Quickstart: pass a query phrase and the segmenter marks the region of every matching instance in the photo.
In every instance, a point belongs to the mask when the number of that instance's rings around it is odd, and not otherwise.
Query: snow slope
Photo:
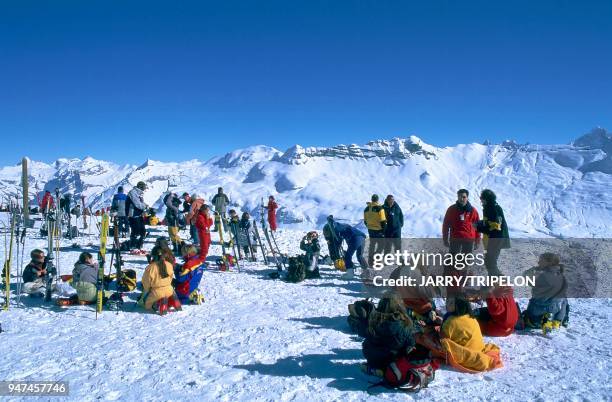
[[[268,279],[266,274],[274,268],[260,263],[246,263],[240,273],[209,270],[203,276],[202,287],[206,300],[202,306],[185,306],[183,311],[162,317],[143,311],[134,304],[138,292],[129,293],[126,306],[121,312],[104,311],[96,322],[93,308],[88,306],[58,308],[23,296],[18,307],[16,297],[8,313],[0,312],[3,332],[0,336],[4,364],[0,365],[0,377],[4,380],[61,380],[70,382],[70,400],[175,401],[244,400],[277,401],[359,401],[427,399],[450,400],[609,400],[612,390],[610,379],[612,348],[609,341],[612,305],[609,299],[571,300],[571,325],[550,337],[534,334],[514,334],[506,338],[488,340],[501,346],[504,367],[486,374],[466,374],[447,368],[440,369],[429,388],[416,395],[404,394],[375,389],[372,396],[367,391],[369,378],[360,372],[358,363],[363,362],[360,340],[351,334],[346,321],[347,305],[362,296],[360,282],[345,282],[329,267],[323,267],[321,279],[294,284]],[[292,254],[298,253],[297,244],[303,232],[284,229],[278,232],[281,250]],[[69,273],[80,251],[63,248],[60,254],[61,273]],[[146,265],[145,258],[125,255],[126,268],[136,269],[139,280]],[[27,238],[26,249],[45,246],[45,240],[32,233]],[[78,239],[82,245],[97,241],[96,235]],[[163,228],[151,228],[154,237],[163,234]],[[220,247],[215,244],[211,249],[211,255],[219,255]],[[524,309],[527,300],[519,300]],[[145,246],[152,247],[152,237]]]
[[[164,193],[169,189],[178,193],[194,191],[210,199],[221,185],[230,196],[234,208],[258,215],[261,198],[273,193],[281,207],[278,212],[279,221],[286,227],[300,228],[321,227],[329,213],[355,224],[360,222],[363,208],[373,192],[382,196],[394,194],[406,217],[405,236],[439,236],[442,218],[447,207],[454,201],[457,188],[468,188],[478,208],[477,192],[489,187],[498,193],[499,202],[505,208],[512,236],[541,236],[610,237],[612,233],[612,191],[611,133],[598,128],[576,140],[572,145],[521,145],[511,142],[495,145],[465,144],[443,148],[430,146],[415,136],[374,141],[361,145],[340,145],[328,148],[294,146],[283,152],[262,145],[234,151],[205,162],[195,160],[169,163],[149,160],[139,166],[120,166],[91,158],[58,161],[51,165],[38,162],[31,162],[30,177],[31,199],[35,199],[34,191],[59,187],[62,191],[85,196],[87,204],[96,209],[108,205],[117,185],[125,185],[127,190],[141,179],[149,184],[145,197],[148,204],[159,207]],[[4,196],[17,193],[20,179],[19,165],[0,169],[0,182]]]

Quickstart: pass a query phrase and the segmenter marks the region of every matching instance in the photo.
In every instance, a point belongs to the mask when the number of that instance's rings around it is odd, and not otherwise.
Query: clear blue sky
[[[0,133],[2,137],[1,165],[17,163],[23,153],[37,160],[52,161],[59,157],[92,157],[139,164],[147,158],[163,160],[205,159],[247,145],[266,144],[283,150],[292,145],[332,145],[414,134],[435,145],[512,138],[522,142],[566,143],[597,125],[612,129],[612,1],[392,1],[378,0],[230,1],[39,1],[16,0],[0,2]]]

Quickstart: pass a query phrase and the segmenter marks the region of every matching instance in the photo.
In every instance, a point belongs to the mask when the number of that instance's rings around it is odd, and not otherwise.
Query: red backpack
[[[431,358],[431,353],[418,347],[407,356],[400,356],[386,367],[383,374],[383,379],[381,382],[374,384],[370,387],[383,386],[408,392],[418,392],[423,388],[427,388],[428,384],[435,379],[435,370],[439,369],[439,364]]]

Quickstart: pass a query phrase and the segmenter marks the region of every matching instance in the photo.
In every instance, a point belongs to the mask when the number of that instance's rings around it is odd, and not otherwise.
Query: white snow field
[[[324,265],[321,279],[292,284],[267,278],[275,268],[261,263],[244,263],[240,273],[207,270],[201,283],[206,302],[163,317],[144,311],[135,305],[138,292],[127,293],[125,307],[119,312],[105,310],[96,321],[93,306],[60,307],[24,296],[17,298],[14,277],[10,309],[0,312],[0,380],[68,380],[71,400],[178,401],[221,401],[402,400],[612,400],[611,299],[571,299],[570,326],[547,336],[537,333],[518,333],[505,338],[488,339],[501,347],[504,368],[481,374],[464,374],[443,366],[427,389],[413,395],[376,388],[368,392],[368,378],[358,368],[362,359],[360,339],[350,333],[346,320],[347,305],[363,297],[360,280],[340,280],[340,273]],[[261,198],[273,193],[280,205],[278,238],[281,250],[290,255],[300,254],[298,242],[306,230],[320,229],[329,213],[349,223],[362,225],[363,210],[372,193],[394,194],[405,215],[404,236],[440,237],[442,217],[459,187],[470,189],[472,201],[484,187],[496,191],[514,237],[612,237],[612,140],[609,132],[597,128],[569,145],[469,144],[443,148],[429,146],[416,137],[325,148],[303,148],[297,145],[284,152],[265,146],[249,147],[207,161],[167,162],[148,161],[140,166],[122,165],[92,159],[61,159],[52,164],[30,161],[30,197],[33,201],[45,189],[71,193],[94,210],[108,205],[117,185],[124,185],[127,191],[140,180],[147,182],[146,203],[159,208],[165,191],[198,193],[210,199],[220,184],[230,196],[233,208],[258,215]],[[20,165],[0,168],[0,192],[3,204],[20,192]],[[81,249],[70,249],[73,241],[63,240],[59,260],[60,274],[70,274]],[[13,255],[12,274],[27,263],[30,249],[47,247],[36,228],[28,230],[25,261]],[[136,269],[139,281],[146,266],[146,257],[124,255],[125,267]],[[98,242],[95,226],[90,225],[89,233],[76,239],[85,251]],[[150,250],[155,236],[163,235],[166,227],[156,227],[144,246]],[[220,245],[212,245],[209,261],[220,254]],[[5,261],[7,247],[0,247],[0,260]],[[2,212],[1,219],[5,228],[9,217]],[[4,228],[0,231],[6,244],[8,239]],[[524,309],[528,300],[518,300]],[[38,400],[58,400],[43,396]]]
[[[0,380],[38,380],[69,381],[70,400],[181,401],[239,400],[283,401],[376,400],[609,400],[612,395],[610,378],[612,353],[610,324],[612,307],[610,299],[571,299],[571,325],[547,337],[539,333],[518,333],[505,338],[488,339],[501,347],[504,365],[501,369],[481,374],[465,374],[446,367],[437,371],[435,381],[418,394],[406,394],[377,388],[367,391],[369,378],[360,371],[358,363],[363,361],[360,339],[350,333],[346,318],[348,304],[362,297],[360,280],[346,281],[330,267],[322,268],[322,278],[294,284],[268,278],[266,274],[276,269],[260,263],[244,263],[240,273],[206,270],[201,284],[206,300],[201,306],[191,305],[163,317],[143,310],[135,304],[138,292],[127,293],[125,306],[119,312],[104,310],[96,321],[93,306],[58,307],[23,295],[19,306],[14,293],[9,312],[0,312],[2,356]],[[284,253],[297,254],[301,230],[279,230],[279,246]],[[63,246],[59,259],[60,274],[70,273],[80,251]],[[146,265],[146,257],[125,255],[125,267],[137,270],[139,280]],[[26,240],[26,250],[46,246],[46,241],[33,232]],[[81,237],[78,242],[87,250],[87,243],[97,241],[97,236]],[[152,236],[164,235],[164,227],[151,228]],[[220,245],[211,246],[211,256],[220,255]],[[147,240],[146,248],[152,248],[153,236]],[[526,300],[518,300],[526,308]]]

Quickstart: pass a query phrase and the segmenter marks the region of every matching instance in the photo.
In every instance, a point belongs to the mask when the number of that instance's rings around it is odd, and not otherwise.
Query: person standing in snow
[[[188,212],[186,216],[186,223],[190,225],[190,233],[194,244],[199,243],[198,231],[196,225],[196,217],[201,207],[206,203],[204,199],[199,197],[195,192],[190,197],[190,207]]]
[[[368,230],[368,234],[370,239],[368,250],[368,259],[371,266],[373,262],[374,254],[378,252],[382,252],[382,245],[379,239],[384,238],[384,230],[386,226],[386,215],[383,206],[378,203],[380,197],[376,194],[371,195],[371,202],[367,202],[367,206],[364,210],[364,222]]]
[[[50,191],[46,190],[40,204],[40,208],[43,214],[44,215],[45,215],[50,211],[55,208],[54,198],[53,197],[50,192]]]
[[[144,201],[144,192],[147,188],[146,182],[139,181],[136,187],[132,188],[128,194],[126,201],[126,208],[129,220],[130,228],[130,244],[131,248],[142,249],[146,232],[143,214],[148,208]]]
[[[497,263],[501,250],[510,247],[509,231],[502,208],[497,202],[495,193],[492,190],[486,189],[481,192],[480,198],[483,208],[483,219],[473,224],[477,231],[483,234],[483,243],[486,249],[485,260],[485,266],[489,275],[502,275],[498,267]]]
[[[461,189],[457,191],[457,201],[447,209],[443,222],[442,231],[442,236],[445,247],[449,247],[450,254],[456,254],[460,253],[465,254],[471,253],[480,244],[480,235],[475,229],[473,225],[480,220],[478,212],[470,203],[468,199],[470,193],[465,189]]]
[[[128,224],[128,220],[126,208],[127,195],[124,193],[124,189],[122,185],[117,188],[117,193],[113,196],[111,206],[111,211],[116,213],[119,229],[121,236],[124,237],[129,233]]]
[[[276,231],[277,228],[276,211],[278,208],[277,202],[276,204],[275,199],[271,194],[269,197],[269,201],[267,206],[263,206],[268,210],[268,220],[269,226],[271,231]]]
[[[257,241],[254,227],[251,222],[250,218],[250,214],[244,211],[238,224],[237,242],[239,246],[243,248],[244,253],[247,257],[251,254],[253,254],[252,257],[255,258],[255,254],[257,251],[256,241]]]
[[[199,255],[201,260],[205,262],[209,249],[211,242],[210,228],[213,224],[213,219],[209,213],[209,206],[205,204],[200,207],[200,208],[196,217],[195,223],[198,233],[198,237],[200,241],[200,251]]]
[[[385,212],[386,222],[384,230],[384,237],[387,239],[392,239],[387,242],[389,249],[384,251],[390,253],[392,248],[395,250],[401,250],[401,242],[402,230],[404,223],[404,218],[402,210],[399,205],[395,201],[394,196],[389,194],[386,198],[383,207]]]
[[[197,231],[194,225],[192,230],[192,225],[190,225],[187,219],[187,216],[191,210],[191,207],[192,199],[189,193],[185,192],[181,197],[183,200],[183,210],[182,212],[184,216],[184,220],[186,225],[189,225],[190,239],[194,240],[194,236],[193,232]]]
[[[164,202],[166,209],[165,219],[167,227],[169,238],[173,245],[173,251],[177,256],[179,253],[179,247],[182,242],[182,240],[179,235],[179,207],[181,203],[178,195],[174,193],[170,193],[164,197]]]
[[[230,201],[227,195],[223,192],[223,188],[219,186],[218,192],[211,200],[212,205],[214,206],[215,210],[219,215],[222,221],[223,225],[223,230],[227,232],[227,218],[226,214],[228,205],[229,205]],[[216,231],[216,228],[213,230]]]

